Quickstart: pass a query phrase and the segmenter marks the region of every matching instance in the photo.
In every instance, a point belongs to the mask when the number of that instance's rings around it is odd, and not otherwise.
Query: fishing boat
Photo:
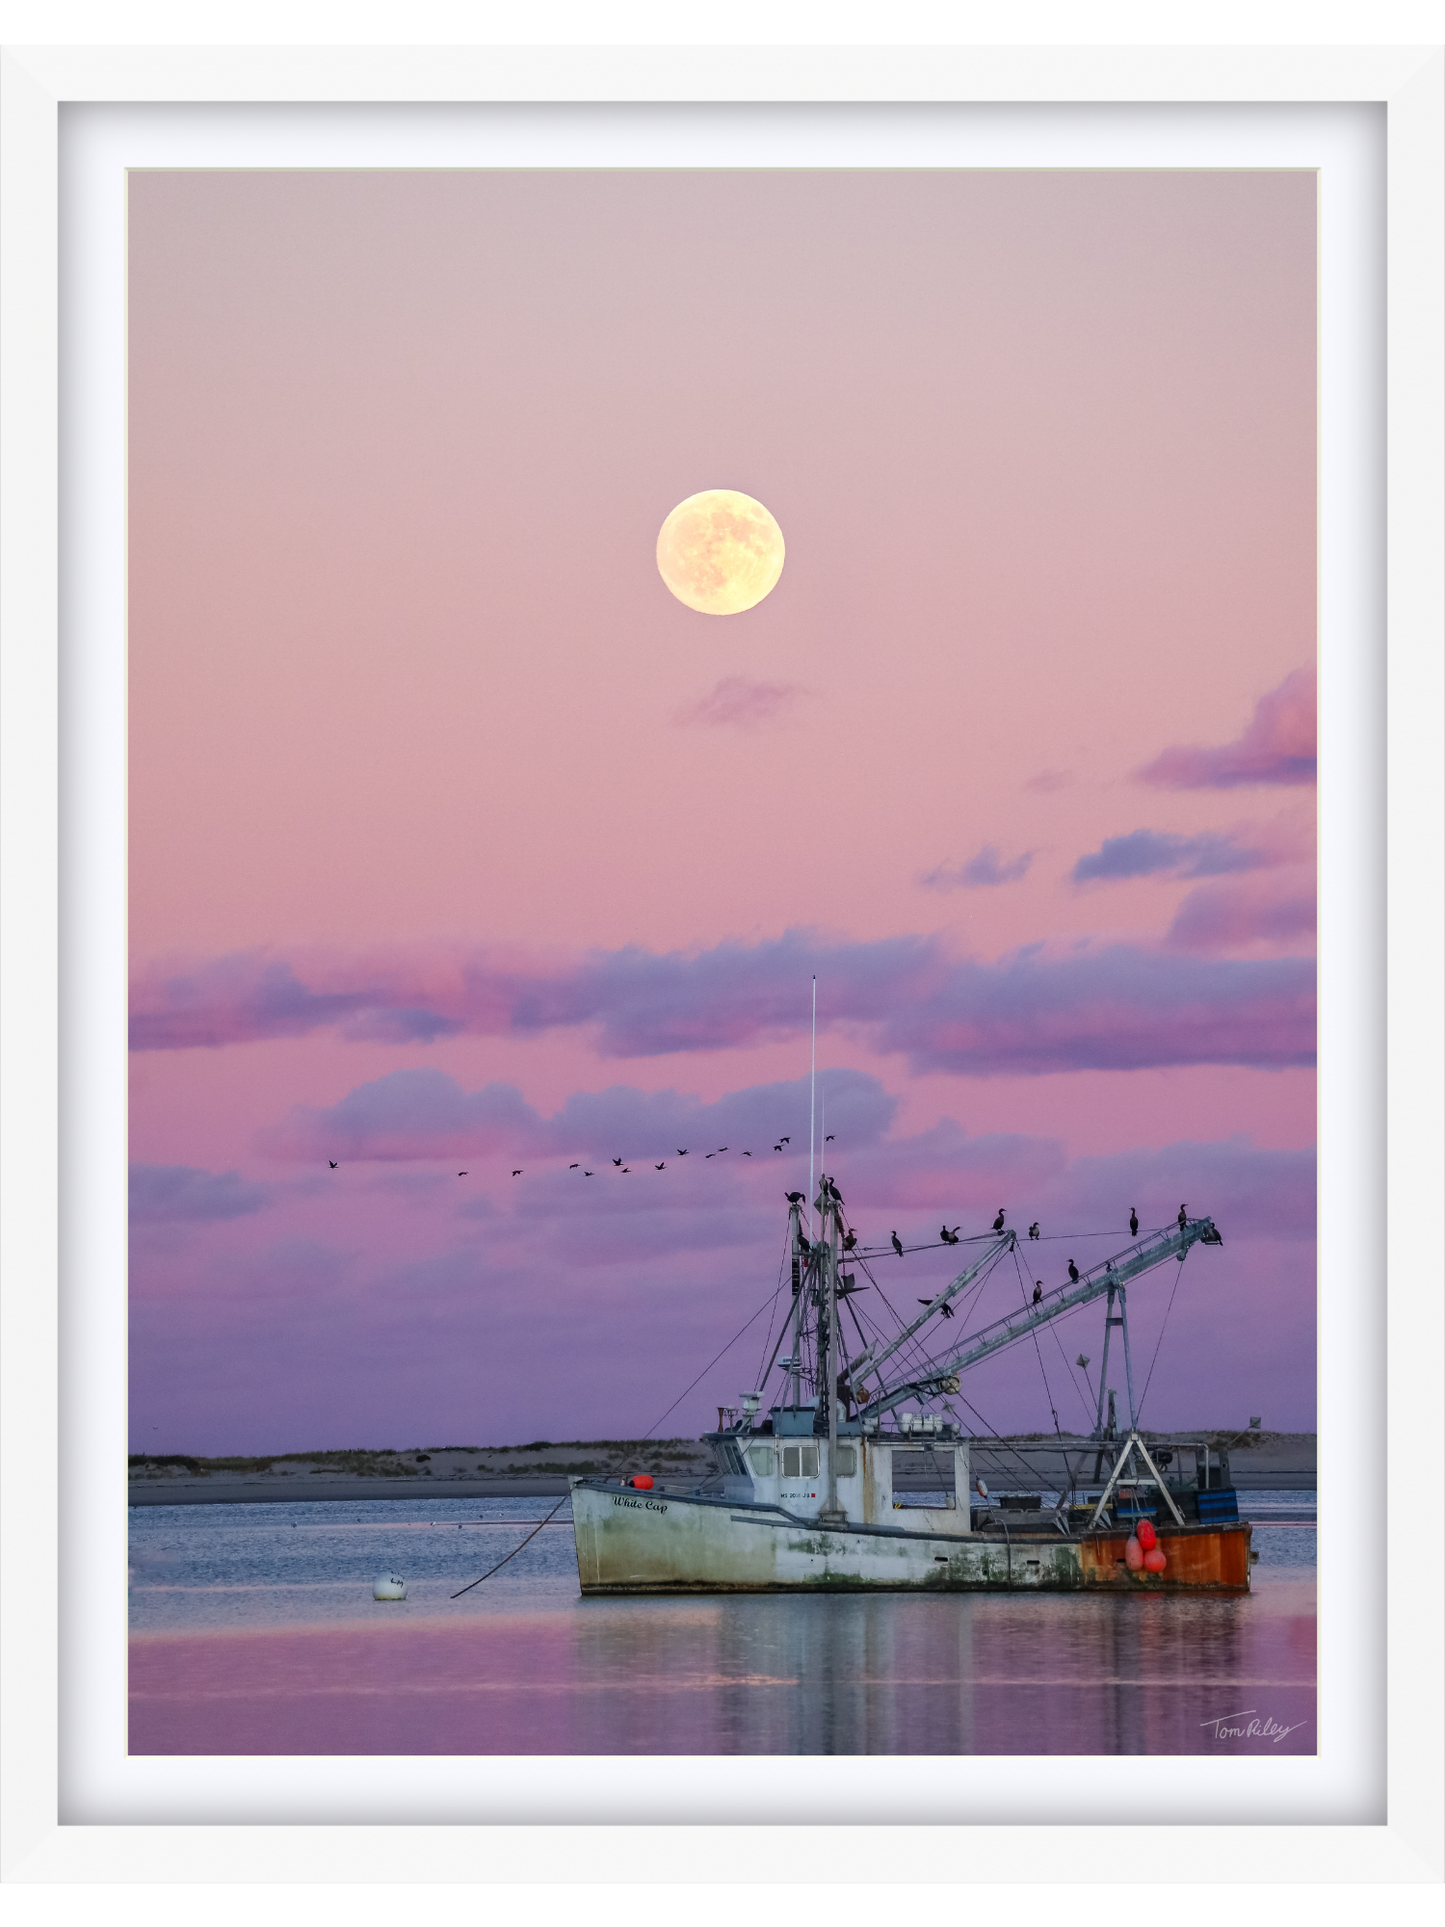
[[[785,1263],[790,1267],[791,1303],[761,1380],[702,1437],[713,1453],[715,1476],[694,1486],[661,1485],[648,1476],[572,1478],[571,1497],[580,1584],[586,1594],[867,1590],[1224,1593],[1250,1589],[1251,1525],[1240,1521],[1226,1456],[1204,1440],[1155,1442],[1139,1428],[1128,1326],[1128,1289],[1136,1279],[1223,1240],[1210,1217],[1188,1217],[1144,1233],[1122,1249],[1051,1291],[1028,1291],[1019,1265],[1020,1303],[983,1325],[971,1324],[988,1280],[1019,1256],[1019,1235],[999,1220],[978,1238],[944,1232],[967,1262],[913,1319],[895,1317],[889,1330],[858,1302],[865,1290],[886,1301],[875,1266],[891,1252],[860,1247],[835,1180],[822,1176],[805,1232],[802,1194],[790,1193]],[[970,1370],[1064,1316],[1102,1299],[1104,1337],[1094,1429],[1024,1444],[966,1428],[951,1404]],[[1106,1381],[1113,1333],[1122,1341],[1129,1421],[1122,1425]],[[1022,1492],[991,1492],[983,1466],[1000,1468]]]

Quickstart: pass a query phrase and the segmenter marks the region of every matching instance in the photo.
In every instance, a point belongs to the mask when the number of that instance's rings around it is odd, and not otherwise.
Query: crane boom
[[[900,1384],[884,1387],[860,1409],[860,1417],[874,1416],[912,1397],[929,1396],[939,1391],[956,1391],[960,1374],[1054,1318],[1088,1303],[1174,1257],[1181,1259],[1195,1243],[1222,1244],[1222,1239],[1211,1218],[1203,1217],[1144,1236],[1115,1257],[1102,1262],[1034,1304],[1023,1305],[983,1329],[957,1351],[940,1357],[927,1373]],[[930,1316],[943,1297],[950,1296],[987,1261],[982,1258],[894,1342],[877,1359],[888,1356]]]
[[[856,1382],[866,1370],[875,1370],[902,1347],[933,1315],[936,1311],[969,1285],[1001,1255],[1016,1244],[1016,1234],[1010,1230],[990,1240],[980,1256],[927,1304],[926,1309],[914,1319],[891,1341],[878,1340],[848,1362],[850,1375]]]

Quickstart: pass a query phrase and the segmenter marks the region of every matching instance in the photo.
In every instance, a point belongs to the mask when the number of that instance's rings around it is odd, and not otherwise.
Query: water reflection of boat
[[[969,1263],[911,1319],[880,1313],[888,1300],[872,1263],[885,1253],[859,1248],[836,1185],[825,1175],[815,1201],[816,1237],[804,1233],[801,1197],[791,1198],[788,1228],[792,1304],[757,1390],[719,1413],[719,1428],[703,1436],[714,1454],[715,1477],[689,1489],[581,1476],[570,1481],[579,1572],[584,1593],[850,1589],[1247,1591],[1252,1560],[1250,1525],[1239,1521],[1226,1458],[1203,1441],[1154,1446],[1138,1426],[1126,1308],[1129,1283],[1195,1247],[1223,1243],[1210,1218],[1185,1217],[1134,1242],[1051,1292],[1020,1290],[1020,1305],[974,1328],[986,1281],[1008,1262],[1019,1263],[1017,1234],[1000,1226],[977,1238],[942,1240],[969,1247]],[[1093,1431],[1052,1437],[1027,1446],[966,1433],[948,1401],[968,1370],[1098,1298],[1105,1300],[1104,1346]],[[972,1463],[974,1451],[1017,1459],[1023,1494],[993,1496]],[[1130,1421],[1122,1428],[1105,1384],[1113,1332],[1121,1337]],[[939,1475],[934,1492],[907,1496],[920,1453]],[[775,1370],[782,1374],[781,1391],[762,1417],[765,1389]]]

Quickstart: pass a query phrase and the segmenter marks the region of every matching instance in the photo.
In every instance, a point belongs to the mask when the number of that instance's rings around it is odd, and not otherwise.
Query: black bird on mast
[[[951,1305],[946,1302],[939,1304],[938,1308],[944,1318],[952,1318],[955,1314]],[[934,1304],[934,1300],[919,1297],[918,1302],[923,1305],[930,1306]]]
[[[1030,1226],[1028,1232],[1028,1237],[1032,1240],[1038,1240],[1041,1236],[1039,1221],[1034,1221]]]
[[[994,1232],[1001,1232],[1004,1227],[1005,1219],[1005,1210],[1001,1206],[993,1223],[992,1228]]]
[[[1036,1281],[1032,1297],[1032,1303],[1036,1305],[1041,1301],[1043,1294],[1043,1287],[1041,1281]]]
[[[857,1239],[857,1232],[850,1230],[845,1234],[842,1244],[842,1249],[846,1251],[852,1251],[856,1245]]]
[[[1137,1208],[1131,1207],[1129,1222],[1131,1234],[1137,1236],[1139,1225],[1139,1221],[1137,1213]]]
[[[804,1200],[804,1194],[798,1191],[794,1191],[785,1194],[786,1200],[791,1204],[801,1204]]]
[[[891,1242],[896,1253],[901,1257],[904,1253],[902,1245],[896,1230],[891,1232]]]
[[[1185,1204],[1180,1205],[1177,1222],[1180,1230],[1182,1231],[1186,1228],[1187,1222],[1187,1213]]]
[[[945,1223],[941,1228],[940,1237],[943,1243],[951,1245],[959,1243],[959,1227],[955,1227],[951,1232]]]
[[[1078,1282],[1080,1274],[1075,1262],[1071,1258],[1068,1263],[1068,1270],[1071,1282]]]

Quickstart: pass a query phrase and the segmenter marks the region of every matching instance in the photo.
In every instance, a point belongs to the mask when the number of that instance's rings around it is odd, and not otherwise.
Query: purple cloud
[[[1029,868],[1034,851],[1025,852],[1004,862],[996,845],[986,845],[968,862],[954,868],[942,864],[919,879],[926,887],[942,889],[992,887],[1022,878]]]
[[[1315,1048],[1314,968],[1307,958],[1186,960],[1122,944],[1049,959],[1035,946],[994,964],[955,963],[929,993],[901,1006],[879,1027],[878,1047],[906,1054],[913,1069],[985,1075],[1215,1063],[1275,1068],[1313,1063]]]
[[[1169,872],[1184,877],[1204,877],[1256,869],[1270,861],[1265,851],[1242,846],[1231,835],[1207,832],[1191,836],[1141,829],[1125,835],[1105,839],[1099,850],[1079,858],[1072,875],[1075,883],[1132,878]]]
[[[1247,785],[1298,785],[1316,781],[1317,729],[1316,673],[1312,666],[1293,671],[1277,688],[1260,698],[1250,723],[1236,741],[1217,747],[1173,746],[1136,773],[1141,781],[1168,788],[1232,788]]]
[[[129,1173],[129,1216],[133,1224],[156,1224],[182,1221],[199,1222],[232,1219],[259,1211],[271,1201],[271,1188],[243,1179],[237,1170],[218,1175],[195,1167],[132,1164]]]
[[[829,943],[795,930],[761,944],[724,943],[699,954],[655,953],[632,947],[544,970],[478,956],[446,969],[424,961],[378,973],[363,991],[358,966],[317,966],[344,983],[310,990],[288,967],[251,959],[256,995],[248,994],[244,961],[230,958],[139,987],[135,1048],[171,1048],[289,1034],[335,1022],[354,1027],[375,1012],[430,1010],[443,1025],[480,1035],[530,1036],[561,1028],[591,1026],[600,1055],[638,1058],[693,1050],[710,1051],[797,1037],[808,1028],[808,979],[817,972],[822,1026],[862,1026],[881,1050],[906,1054],[914,1068],[975,1074],[1220,1063],[1275,1067],[1313,1062],[1313,968],[1306,959],[1179,961],[1175,955],[1124,944],[1048,956],[1036,945],[994,962],[949,959],[938,940],[906,936],[867,943]]]
[[[1281,891],[1276,884],[1268,888],[1224,884],[1206,885],[1191,892],[1179,907],[1165,941],[1173,948],[1200,951],[1223,951],[1258,942],[1282,944],[1314,939],[1317,923],[1316,897],[1312,879],[1297,888]]]
[[[785,1210],[776,1171],[718,1160],[696,1171],[691,1158],[643,1187],[637,1177],[569,1186],[566,1172],[497,1187],[502,1206],[482,1223],[432,1211],[399,1227],[367,1212],[375,1188],[337,1198],[327,1225],[214,1253],[148,1249],[136,1263],[131,1352],[137,1408],[164,1427],[165,1449],[205,1451],[623,1436],[642,1430],[766,1299],[777,1279]],[[934,1236],[942,1218],[980,1232],[1003,1202],[1016,1226],[1041,1219],[1046,1241],[1019,1247],[1030,1276],[1057,1283],[1071,1254],[1081,1262],[1126,1244],[1131,1205],[1147,1226],[1170,1222],[1180,1203],[1213,1216],[1226,1242],[1142,1282],[1129,1296],[1137,1370],[1178,1290],[1148,1409],[1153,1424],[1205,1423],[1264,1409],[1276,1425],[1312,1423],[1315,1176],[1311,1151],[1261,1147],[1242,1135],[1069,1158],[1055,1139],[1011,1134],[973,1136],[949,1118],[927,1131],[836,1148],[839,1185],[866,1243],[884,1244],[895,1225],[909,1243]],[[1034,1348],[1025,1345],[969,1379],[966,1396],[1000,1430],[1050,1423]],[[767,1362],[766,1312],[663,1428],[690,1437]],[[1090,1308],[1042,1345],[1051,1398],[1078,1421],[1079,1397],[1066,1365],[1080,1348],[1096,1357],[1102,1308]],[[873,1266],[882,1291],[911,1301],[956,1270],[955,1254],[938,1250]],[[967,1321],[977,1325],[1018,1299],[1020,1279],[1006,1264]],[[856,1087],[882,1114],[889,1101],[872,1079]],[[546,1330],[547,1371],[536,1372],[537,1332]],[[747,1108],[759,1094],[741,1090],[718,1102]]]
[[[810,693],[798,685],[763,682],[740,676],[722,678],[708,694],[676,712],[675,722],[685,727],[729,727],[749,730],[780,719]]]
[[[787,1133],[795,1151],[807,1142],[809,1087],[806,1079],[752,1087],[709,1102],[671,1090],[650,1093],[626,1086],[573,1094],[554,1116],[545,1119],[510,1085],[494,1083],[469,1093],[450,1075],[430,1067],[400,1070],[357,1087],[326,1109],[299,1108],[263,1140],[271,1155],[310,1161],[324,1158],[399,1160],[493,1153],[553,1160],[579,1154],[607,1172],[615,1155],[650,1166],[656,1159],[676,1163],[679,1146],[701,1162],[721,1144],[737,1163],[746,1148],[761,1162],[772,1160],[772,1144]],[[896,1106],[874,1077],[842,1069],[827,1073],[821,1087],[829,1129],[855,1146],[877,1141],[888,1128]]]

